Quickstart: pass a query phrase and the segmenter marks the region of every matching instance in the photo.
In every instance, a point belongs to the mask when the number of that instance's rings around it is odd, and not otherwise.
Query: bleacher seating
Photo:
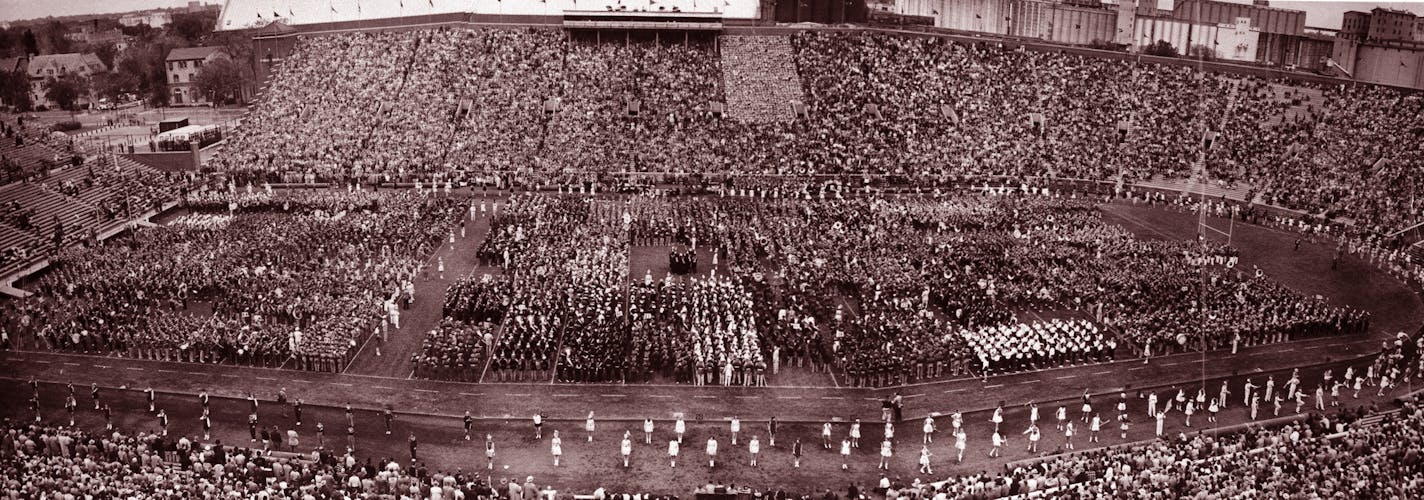
[[[108,208],[117,210],[125,196],[136,197],[135,211],[150,205],[155,195],[171,193],[166,184],[150,182],[153,178],[164,177],[163,173],[133,160],[121,157],[102,157],[87,165],[62,169],[38,182],[48,189],[73,198],[82,203],[102,209]]]
[[[63,224],[63,244],[74,244],[124,222],[129,214],[136,217],[177,195],[176,185],[162,173],[129,159],[118,157],[102,157],[82,166],[70,166],[49,171],[28,182],[13,182],[0,187],[0,257],[0,277],[15,271],[53,251],[57,226]],[[124,199],[130,200],[131,210],[125,211]]]
[[[26,177],[37,174],[46,169],[70,164],[73,155],[56,149],[26,136],[22,145],[17,145],[13,137],[0,138],[0,158],[4,159],[1,163],[8,163],[10,168],[0,168],[0,184],[13,182]]]
[[[4,275],[22,266],[39,250],[40,242],[33,236],[17,229],[0,224],[0,275]]]

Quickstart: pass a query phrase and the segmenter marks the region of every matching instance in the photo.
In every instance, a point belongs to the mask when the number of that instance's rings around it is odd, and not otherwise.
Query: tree
[[[1188,52],[1188,56],[1192,58],[1199,58],[1206,61],[1212,61],[1216,58],[1215,50],[1205,45],[1193,45]]]
[[[100,80],[94,83],[95,90],[101,97],[105,97],[118,102],[124,94],[142,95],[144,90],[142,77],[143,73],[140,65],[136,71],[133,64],[139,62],[130,58],[119,61],[112,71]],[[132,67],[124,70],[126,62]]]
[[[1144,54],[1148,55],[1168,57],[1177,57],[1178,53],[1175,47],[1165,40],[1160,40],[1143,49]]]
[[[203,13],[185,14],[175,14],[173,20],[167,27],[171,32],[184,39],[191,44],[196,44],[205,36],[212,32],[216,20],[213,16]]]
[[[0,57],[11,57],[15,56],[14,52],[19,41],[16,35],[17,31],[8,28],[0,29]]]
[[[64,36],[68,32],[66,26],[61,22],[57,20],[53,20],[44,26],[44,41],[51,54],[71,53],[73,42]]]
[[[156,30],[147,23],[142,23],[131,26],[125,26],[120,29],[124,35],[146,40],[151,37]]]
[[[237,64],[227,58],[219,58],[205,64],[195,78],[195,87],[202,95],[210,97],[215,104],[230,101],[240,96],[243,80],[241,72]]]
[[[92,52],[102,61],[106,68],[113,68],[114,66],[115,59],[118,53],[117,47],[111,43],[105,43],[100,45],[91,47]]]
[[[29,90],[29,80],[27,75],[22,72],[16,72],[0,70],[0,100],[20,111],[28,111],[33,106]]]
[[[39,55],[38,40],[32,30],[26,29],[22,37],[22,42],[26,55]]]
[[[161,44],[156,46],[156,56],[151,57],[145,61],[144,86],[151,106],[167,106],[170,101],[170,95],[167,89],[168,78],[165,65],[165,60],[167,48]]]
[[[67,110],[74,110],[76,103],[80,97],[87,93],[88,87],[86,79],[75,74],[69,73],[56,78],[51,76],[46,82],[46,98],[55,103],[60,107]]]
[[[106,81],[99,89],[101,93],[117,91],[134,93],[141,96],[154,106],[163,106],[168,103],[167,76],[164,60],[169,46],[160,42],[135,42],[118,61],[116,67],[105,79],[119,80],[112,86]]]

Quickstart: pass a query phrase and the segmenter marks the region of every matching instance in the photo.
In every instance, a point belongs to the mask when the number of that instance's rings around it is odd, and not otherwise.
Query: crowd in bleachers
[[[935,37],[903,37],[847,32],[805,32],[790,37],[807,115],[794,123],[727,120],[714,117],[711,104],[748,89],[727,89],[723,83],[755,81],[735,74],[725,80],[715,44],[595,43],[544,29],[442,29],[304,37],[263,100],[214,164],[221,170],[277,178],[276,172],[307,172],[324,176],[445,174],[457,170],[518,172],[530,184],[593,182],[596,173],[628,171],[760,174],[885,174],[936,183],[958,176],[1055,176],[1104,180],[1196,177],[1206,130],[1221,134],[1205,157],[1210,180],[1252,186],[1259,200],[1314,213],[1353,217],[1364,229],[1380,232],[1420,220],[1406,201],[1419,190],[1406,178],[1421,162],[1418,134],[1424,101],[1370,86],[1329,87],[1289,120],[1276,120],[1292,107],[1268,82],[1245,76],[1198,73],[1191,68],[1002,48],[992,43],[962,44]],[[762,42],[734,37],[726,42],[735,49]]]
[[[37,126],[35,121],[17,117],[13,120],[0,120],[0,198],[0,225],[7,226],[0,234],[0,272],[8,272],[56,251],[59,246],[90,240],[98,232],[122,221],[159,208],[178,194],[180,180],[170,175],[165,175],[127,159],[114,157],[98,157],[85,164],[63,140],[51,138],[49,130]]]
[[[1373,426],[1351,426],[1346,424],[1359,418],[1359,414],[1313,415],[1306,420],[1277,429],[1251,427],[1242,431],[1217,435],[1185,434],[1137,445],[1056,456],[1002,473],[967,475],[911,488],[914,494],[942,492],[951,498],[982,497],[990,498],[1034,494],[1057,498],[1180,498],[1249,497],[1286,498],[1305,497],[1332,498],[1336,497],[1407,498],[1424,493],[1424,483],[1417,479],[1422,471],[1417,449],[1424,438],[1419,432],[1424,414],[1416,405],[1406,405],[1401,413]]]
[[[493,485],[473,475],[431,471],[422,463],[403,464],[389,459],[359,460],[353,453],[337,454],[324,450],[308,453],[277,453],[179,437],[175,439],[159,433],[90,433],[75,428],[7,423],[0,438],[0,497],[10,499],[33,498],[261,498],[303,500],[322,498],[494,498]]]
[[[42,123],[16,116],[13,121],[6,117],[0,123],[0,155],[0,185],[23,180],[39,175],[50,169],[70,164],[73,160],[72,151],[68,143],[51,138],[48,128]]]
[[[18,333],[48,347],[83,352],[110,352],[137,357],[202,362],[233,362],[274,366],[289,363],[303,369],[334,371],[346,363],[362,339],[387,327],[400,327],[394,304],[425,258],[451,230],[463,211],[451,199],[408,192],[301,191],[266,200],[266,205],[247,205],[242,212],[202,212],[95,247],[67,249],[55,258],[53,270],[38,282],[39,297],[22,300],[19,307],[31,326]],[[198,309],[194,301],[211,305]]]

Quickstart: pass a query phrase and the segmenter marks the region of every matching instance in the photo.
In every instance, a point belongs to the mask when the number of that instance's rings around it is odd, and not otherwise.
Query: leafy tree
[[[29,80],[27,75],[21,72],[0,71],[0,99],[21,111],[27,111],[33,106],[29,90]]]
[[[116,56],[118,55],[117,47],[111,43],[105,43],[97,46],[91,47],[91,51],[101,60],[107,68],[113,68]]]
[[[216,32],[209,37],[209,45],[223,47],[225,53],[231,57],[232,62],[240,72],[242,88],[247,88],[255,79],[255,70],[254,65],[255,59],[251,35],[245,32],[233,31],[226,32]],[[241,90],[235,95],[242,96]]]
[[[46,82],[46,98],[54,102],[60,107],[67,110],[75,110],[75,105],[79,98],[88,92],[88,83],[86,79],[72,73],[68,73],[57,78],[51,76]]]
[[[99,91],[104,94],[111,92],[131,92],[141,96],[154,106],[162,106],[168,104],[167,77],[164,62],[169,46],[161,42],[136,42],[125,52],[123,57],[119,59],[115,68],[106,78],[116,80],[111,86],[108,82],[100,86]]]
[[[157,30],[145,23],[141,23],[133,26],[125,26],[120,29],[124,35],[134,37],[141,39],[148,39]]]
[[[1147,55],[1170,57],[1177,57],[1178,53],[1175,47],[1165,40],[1160,40],[1145,48],[1143,53]]]
[[[114,100],[118,100],[122,95],[127,94],[144,95],[141,65],[135,66],[139,62],[130,57],[119,61],[112,71],[99,81],[94,82],[95,90],[100,96]],[[126,63],[132,66],[127,70],[123,69]]]
[[[1216,55],[1214,50],[1212,48],[1205,45],[1194,45],[1189,49],[1188,54],[1190,58],[1200,58],[1206,61],[1210,61],[1214,60]]]
[[[46,24],[44,28],[44,41],[49,50],[49,54],[56,54],[72,52],[72,42],[64,36],[67,32],[66,26],[61,22],[57,20],[53,20]]]
[[[0,29],[0,57],[12,57],[19,41],[15,30],[8,29]]]
[[[196,44],[205,36],[212,32],[216,18],[206,13],[175,14],[171,23],[167,26],[168,30],[192,44]]]
[[[145,67],[144,82],[149,102],[151,106],[168,106],[170,99],[170,95],[167,89],[168,78],[164,61],[167,51],[166,47],[162,45],[157,45],[156,57],[151,57],[145,61]]]
[[[32,30],[26,29],[22,37],[22,42],[26,55],[35,55],[39,54],[38,42],[36,37]]]
[[[216,59],[204,65],[195,78],[195,86],[202,95],[209,96],[217,103],[227,102],[240,96],[243,80],[241,72],[237,64],[228,59]]]

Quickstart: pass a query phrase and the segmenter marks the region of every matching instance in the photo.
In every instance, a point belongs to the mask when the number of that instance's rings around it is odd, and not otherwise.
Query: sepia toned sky
[[[9,21],[40,18],[52,16],[65,16],[100,13],[116,13],[162,7],[175,7],[186,6],[189,0],[0,0],[0,21]],[[221,3],[215,0],[199,0],[205,3]]]
[[[116,13],[160,7],[178,7],[187,5],[188,0],[0,0],[0,21],[9,21],[57,16],[99,13]],[[1352,10],[1367,11],[1377,6],[1411,11],[1418,15],[1424,15],[1424,1],[1412,2],[1340,2],[1305,0],[1291,1],[1270,1],[1271,6],[1307,12],[1306,26],[1336,29],[1340,27],[1343,12]],[[1170,9],[1174,0],[1159,0],[1161,8]],[[1250,0],[1224,0],[1239,3],[1250,3]],[[214,0],[201,0],[205,3],[221,3]],[[291,0],[295,3],[308,2],[312,0]],[[396,0],[368,0],[376,2]],[[534,0],[511,0],[516,1],[538,1]],[[1104,3],[1113,3],[1114,0],[1108,0]]]

